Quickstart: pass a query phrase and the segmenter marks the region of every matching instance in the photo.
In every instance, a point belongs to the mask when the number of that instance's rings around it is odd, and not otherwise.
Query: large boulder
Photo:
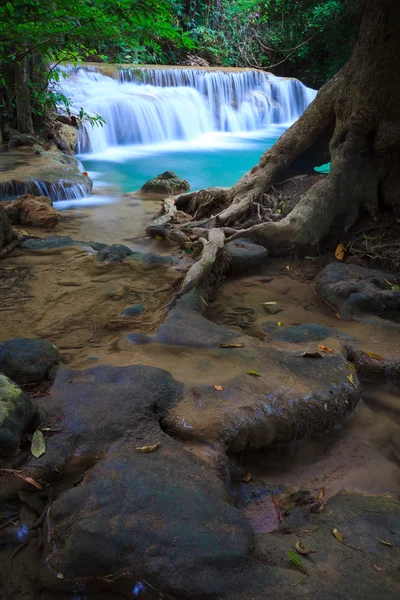
[[[337,263],[331,263],[323,269],[315,279],[315,291],[326,302],[335,309],[341,318],[350,319],[364,319],[368,317],[371,323],[384,324],[384,319],[400,321],[400,293],[397,280],[394,275],[379,270],[367,268],[353,264]],[[391,322],[390,327],[396,326]]]
[[[61,360],[60,354],[54,345],[42,339],[16,338],[0,342],[0,371],[19,384],[39,383],[47,379],[52,379]]]
[[[230,259],[230,264],[229,271],[234,274],[239,273],[245,273],[265,265],[268,255],[268,250],[245,239],[240,239],[240,238],[227,243],[224,248]]]
[[[4,210],[0,207],[0,249],[11,241],[12,235],[12,229],[10,221],[6,214]]]
[[[190,188],[188,181],[182,179],[172,171],[166,171],[145,183],[141,188],[141,192],[155,194],[163,196],[171,196],[182,193],[189,190]]]
[[[11,223],[15,225],[23,225],[41,227],[48,229],[52,229],[61,221],[61,214],[53,208],[51,199],[46,196],[34,196],[26,194],[16,199],[4,203],[4,210],[9,218]]]
[[[36,407],[16,384],[0,372],[0,456],[6,456],[11,455],[18,450],[21,440],[23,434],[36,413]]]

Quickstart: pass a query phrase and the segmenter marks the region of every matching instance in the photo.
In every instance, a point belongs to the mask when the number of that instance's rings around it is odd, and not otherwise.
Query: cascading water
[[[95,70],[87,68],[69,69],[69,76],[61,82],[62,91],[72,102],[72,112],[77,111],[82,107],[90,114],[100,114],[106,121],[105,127],[92,127],[87,122],[81,131],[79,139],[79,153],[104,152],[110,147],[125,145],[142,145],[161,144],[173,141],[190,141],[212,132],[240,133],[263,131],[271,125],[283,125],[287,127],[298,118],[316,95],[315,91],[306,87],[298,80],[281,78],[255,70],[235,71],[193,69],[189,68],[147,68],[121,69],[118,79],[111,78]]]

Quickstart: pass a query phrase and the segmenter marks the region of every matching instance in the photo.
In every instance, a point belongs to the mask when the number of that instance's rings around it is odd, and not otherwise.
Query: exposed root
[[[211,229],[207,240],[201,237],[199,241],[203,244],[203,250],[201,258],[191,266],[187,274],[177,297],[181,297],[190,291],[194,288],[199,288],[201,284],[205,281],[211,272],[218,256],[224,247],[225,235],[220,229]]]
[[[24,238],[25,236],[22,235],[18,233],[14,230],[13,233],[13,238],[9,244],[0,249],[0,258],[4,257],[14,250],[21,242]]]
[[[169,223],[176,213],[177,211],[175,204],[175,200],[172,198],[167,198],[163,200],[162,205],[160,216],[153,221],[152,225],[156,226],[166,224],[164,223]]]
[[[364,235],[354,237],[346,246],[346,250],[349,254],[359,256],[362,258],[367,258],[375,262],[378,262],[383,265],[386,270],[391,271],[400,271],[400,242],[393,241],[384,243],[382,236],[378,235]]]
[[[153,224],[147,227],[145,231],[146,234],[153,238],[167,239],[177,244],[180,248],[184,250],[188,249],[191,245],[191,241],[189,237],[185,233],[179,229],[173,228],[170,224],[166,223],[161,225],[157,225],[153,223]]]

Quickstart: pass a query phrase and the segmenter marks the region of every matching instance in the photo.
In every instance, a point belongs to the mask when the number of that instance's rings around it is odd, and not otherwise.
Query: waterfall
[[[121,145],[147,145],[178,141],[190,141],[210,132],[240,133],[261,132],[271,125],[281,125],[288,126],[298,118],[316,95],[316,91],[306,87],[299,80],[277,77],[271,74],[249,69],[241,71],[217,69],[143,67],[121,69],[115,78],[101,73],[101,68],[80,67],[76,69],[70,67],[65,69],[68,76],[60,82],[61,91],[72,101],[72,112],[78,113],[81,106],[90,114],[99,114],[107,121],[104,127],[93,127],[87,122],[81,130],[78,145],[79,152],[105,152],[109,147]]]

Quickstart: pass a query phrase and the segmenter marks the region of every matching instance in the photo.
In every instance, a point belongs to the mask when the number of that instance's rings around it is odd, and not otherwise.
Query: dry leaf
[[[348,362],[346,366],[347,366],[348,369],[354,373],[355,373],[356,369],[355,364],[350,362]]]
[[[394,284],[390,282],[386,279],[384,279],[384,281],[387,285],[391,286]]]
[[[394,544],[391,542],[389,542],[384,540],[378,539],[379,542],[384,545],[390,547],[394,547]]]
[[[319,489],[317,496],[317,500],[320,502],[322,501],[325,495],[325,487],[324,489],[323,487]]]
[[[345,251],[343,244],[339,244],[336,249],[335,252],[335,258],[340,261],[344,259]]]
[[[252,474],[249,472],[248,472],[242,477],[242,481],[246,483],[250,482],[252,479]]]
[[[13,469],[0,469],[0,473],[8,474],[12,474],[26,482],[32,485],[38,489],[42,489],[42,485],[30,477],[25,475],[21,472]]]
[[[290,266],[288,264],[285,268],[286,270],[290,270]]]
[[[379,572],[383,572],[384,570],[384,568],[380,567],[379,567],[375,564],[373,564],[373,568],[377,571]]]
[[[244,347],[245,344],[243,343],[224,343],[219,345],[221,346],[219,347],[224,348],[240,348]]]
[[[218,391],[223,391],[223,387],[219,385],[214,385],[214,388]]]
[[[278,327],[281,327],[282,326],[282,322],[280,321],[278,322],[277,323]]]
[[[268,302],[264,302],[263,304],[267,306],[272,305],[276,305],[279,303],[275,301],[270,301]]]
[[[341,543],[343,543],[343,537],[340,533],[336,527],[332,532],[336,539]]]
[[[367,355],[371,358],[375,359],[379,361],[383,361],[386,359],[380,355],[376,353],[372,352],[362,352]]]
[[[160,442],[157,442],[155,445],[139,447],[136,448],[136,451],[144,453],[149,453],[153,452],[159,448],[160,446]]]
[[[296,551],[301,554],[304,555],[309,555],[315,552],[315,551],[311,549],[307,549],[302,546],[301,542],[297,542],[295,545]]]
[[[34,433],[32,437],[31,448],[31,452],[34,457],[38,458],[43,455],[46,451],[46,444],[45,439],[42,432],[38,428]]]
[[[194,396],[199,400],[201,400],[202,396],[201,397],[201,393],[197,388],[193,388],[192,393],[193,391]]]
[[[352,373],[348,376],[347,377],[348,379],[353,386],[355,389],[356,387],[356,385],[354,379],[354,374]]]
[[[318,350],[322,352],[329,353],[334,353],[334,350],[329,348],[325,346],[320,344],[319,346],[318,344]]]

